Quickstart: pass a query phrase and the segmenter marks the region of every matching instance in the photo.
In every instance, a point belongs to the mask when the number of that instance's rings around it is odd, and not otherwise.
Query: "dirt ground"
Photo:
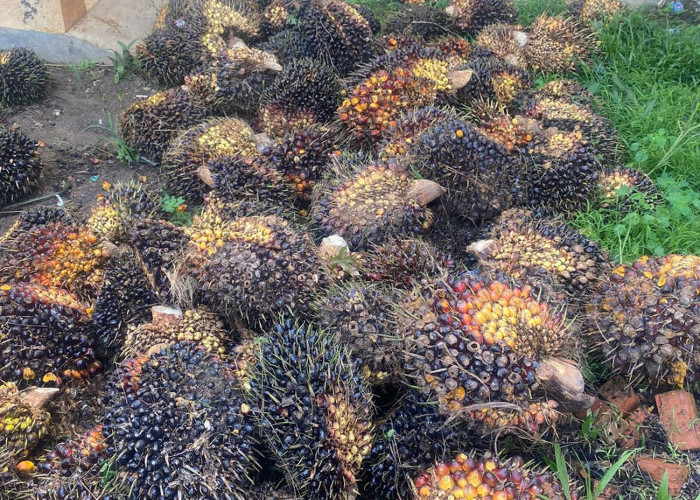
[[[149,95],[154,91],[138,76],[130,75],[115,84],[113,67],[101,66],[80,69],[74,66],[52,65],[50,69],[52,80],[47,98],[33,105],[16,107],[0,111],[0,128],[19,127],[25,135],[44,144],[40,151],[44,168],[40,187],[28,199],[46,196],[60,191],[67,208],[77,216],[85,215],[94,203],[104,181],[114,182],[146,176],[148,185],[159,186],[160,180],[158,168],[144,163],[129,166],[116,159],[116,148],[111,140],[112,132],[106,129],[111,118],[115,123],[120,110],[124,109],[140,97]],[[29,204],[0,210],[0,234],[10,225],[21,210],[43,204],[48,205],[58,202],[56,196]]]

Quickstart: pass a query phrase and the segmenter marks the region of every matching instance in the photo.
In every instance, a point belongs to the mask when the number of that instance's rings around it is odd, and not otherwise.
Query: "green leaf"
[[[601,494],[613,478],[622,467],[625,463],[629,459],[636,453],[636,450],[628,450],[622,454],[620,458],[611,466],[601,479],[595,489],[594,493],[593,498],[597,499]]]

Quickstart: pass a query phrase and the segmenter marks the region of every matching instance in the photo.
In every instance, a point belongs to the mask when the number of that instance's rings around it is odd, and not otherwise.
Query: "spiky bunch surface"
[[[300,31],[308,44],[308,48],[316,58],[334,67],[340,75],[346,75],[355,69],[360,64],[367,62],[372,56],[371,42],[373,37],[372,28],[366,19],[357,11],[355,7],[340,0],[314,1],[308,3],[302,10],[299,20]]]
[[[179,132],[200,123],[207,115],[203,104],[189,93],[180,89],[168,89],[136,102],[120,113],[119,120],[119,128],[121,136],[128,146],[142,153],[154,161],[159,162],[172,141]]]
[[[393,158],[405,155],[420,134],[427,130],[441,121],[457,118],[455,112],[448,108],[430,106],[414,109],[409,110],[400,116],[392,127],[388,131],[385,138],[379,146],[379,153],[382,158]]]
[[[438,402],[441,412],[479,421],[495,420],[488,410],[468,411],[471,404],[492,402],[511,403],[526,407],[532,403],[531,391],[537,386],[536,371],[539,361],[545,355],[561,352],[570,341],[564,317],[555,307],[537,299],[529,286],[510,285],[503,281],[473,278],[468,275],[461,275],[436,280],[425,288],[418,287],[406,303],[405,336],[407,340],[406,361],[407,372],[416,379],[417,383]],[[505,411],[513,415],[517,427],[536,430],[546,415],[530,417],[528,413]]]
[[[525,115],[540,120],[543,127],[555,127],[562,131],[580,132],[589,139],[599,152],[609,159],[614,159],[620,147],[616,132],[607,120],[594,112],[590,105],[577,103],[570,97],[551,97],[539,95],[533,98],[525,107],[523,111]],[[549,92],[556,92],[554,88]]]
[[[22,397],[16,385],[11,382],[0,384],[0,450],[5,450],[11,457],[25,457],[46,432],[50,421],[50,414],[42,409],[34,407]]]
[[[304,58],[288,63],[274,82],[262,93],[259,119],[264,130],[274,136],[282,136],[297,128],[331,120],[339,103],[342,89],[339,78],[332,68],[314,59]]]
[[[30,139],[19,131],[12,130],[0,132],[0,207],[20,201],[38,185],[38,180],[42,170],[42,164],[38,156],[39,142]]]
[[[167,176],[167,182],[168,192],[173,195],[178,195],[192,203],[201,203],[205,194],[209,192],[209,188],[202,180],[198,171],[212,159],[219,156],[229,157],[237,155],[253,156],[257,153],[253,139],[254,132],[246,122],[237,118],[221,118],[198,124],[179,135],[172,143],[163,158],[163,169]]]
[[[118,183],[97,196],[97,203],[93,208],[90,216],[86,223],[88,228],[103,239],[115,242],[124,242],[129,241],[135,223],[140,219],[150,218],[156,213],[158,205],[156,196],[151,192],[140,182],[130,181],[123,183]]]
[[[544,96],[558,98],[569,98],[578,103],[590,103],[593,99],[593,95],[583,84],[571,79],[556,79],[545,84],[539,91],[540,94]]]
[[[491,265],[518,280],[526,277],[530,268],[540,268],[544,270],[565,286],[572,298],[584,300],[592,290],[597,288],[598,280],[610,269],[610,261],[597,244],[575,230],[570,228],[562,220],[537,218],[527,211],[514,210],[503,214],[495,224],[488,236],[492,241],[482,257],[487,265]]]
[[[700,333],[700,258],[696,256],[670,255],[656,258],[643,257],[634,263],[616,268],[602,286],[600,295],[595,297],[589,308],[589,316],[594,322],[593,338],[599,341],[598,347],[607,365],[615,371],[632,377],[640,375],[646,377],[653,386],[694,384],[700,366],[700,354],[697,349]]]
[[[325,173],[335,151],[336,139],[332,130],[319,127],[300,128],[291,132],[268,149],[263,152],[269,163],[284,176],[285,180],[294,187],[298,205],[306,209],[310,203],[313,189]]]
[[[366,498],[398,499],[411,498],[411,480],[417,470],[423,470],[438,461],[450,459],[469,439],[461,426],[448,422],[448,417],[440,414],[434,404],[430,404],[424,395],[411,391],[399,404],[398,408],[377,429],[370,453],[365,460],[362,473],[362,489]]]
[[[319,327],[336,335],[339,340],[349,348],[354,359],[360,360],[365,377],[373,383],[380,383],[396,377],[399,371],[400,357],[397,349],[400,345],[401,339],[397,337],[393,317],[391,312],[392,308],[399,300],[399,295],[396,290],[363,284],[350,284],[330,291],[315,304]]]
[[[257,45],[257,48],[269,53],[274,54],[280,64],[286,65],[296,60],[308,57],[313,57],[313,54],[308,46],[304,37],[298,30],[287,28],[272,36],[265,41]]]
[[[205,47],[211,54],[215,55],[225,49],[229,39],[236,37],[248,40],[257,38],[260,34],[262,19],[257,6],[253,3],[236,0],[201,0],[201,11],[206,23],[206,33],[203,39]]]
[[[8,245],[12,250],[7,253],[7,258],[4,263],[11,274],[11,278],[51,287],[61,287],[87,300],[94,297],[102,282],[107,256],[97,236],[87,228],[81,228],[59,222],[36,226],[20,234]]]
[[[589,23],[601,20],[606,20],[612,18],[625,10],[624,4],[619,0],[579,0],[569,5],[569,13],[584,22]]]
[[[415,37],[421,40],[430,41],[452,33],[459,32],[460,28],[457,26],[452,17],[442,10],[434,8],[430,6],[416,5],[406,5],[403,8],[391,13],[386,21],[384,31],[385,33],[402,34],[405,36]]]
[[[250,115],[257,112],[263,90],[274,81],[281,67],[272,53],[242,45],[238,45],[222,52],[213,59],[205,70],[199,73],[189,76],[185,80],[189,93],[202,101],[210,112],[218,114],[231,115],[237,114]]]
[[[596,156],[596,150],[580,132],[555,132],[539,142],[531,149],[531,155],[527,158],[531,165],[528,173],[530,193],[528,203],[542,214],[571,213],[584,209],[589,201],[593,199],[602,167]]]
[[[570,497],[551,473],[525,467],[524,460],[518,457],[502,461],[488,453],[481,457],[459,453],[453,460],[438,463],[428,470],[417,475],[413,482],[415,489],[414,500],[444,500],[460,498],[503,500],[534,500],[538,498],[547,498],[553,500],[563,500]]]
[[[131,238],[131,244],[135,249],[137,257],[145,272],[151,287],[160,298],[168,297],[170,292],[171,284],[168,277],[183,255],[188,239],[183,229],[175,226],[167,221],[155,219],[144,219],[136,222]]]
[[[262,30],[265,34],[266,38],[283,30],[285,27],[292,13],[284,0],[274,0],[265,7],[262,13]]]
[[[476,46],[487,50],[494,54],[497,57],[519,67],[527,67],[527,62],[525,52],[525,48],[528,38],[528,34],[522,26],[518,25],[503,23],[494,23],[480,30],[475,40]]]
[[[520,160],[465,121],[458,119],[453,119],[442,122],[423,133],[410,151],[416,158],[416,168],[422,176],[436,181],[448,191],[443,199],[449,215],[474,223],[479,223],[495,217],[518,202],[520,196],[519,191],[525,189],[524,168]]]
[[[64,380],[86,378],[99,369],[100,363],[95,359],[94,348],[95,344],[90,321],[91,308],[65,290],[32,284],[19,283],[0,285],[0,379],[22,383],[29,382],[42,385],[58,385]]]
[[[467,62],[458,68],[461,70],[472,70],[473,73],[468,83],[457,92],[457,98],[462,102],[469,104],[480,101],[487,100],[492,101],[503,107],[510,105],[520,93],[531,87],[531,79],[527,70],[497,58],[490,52],[478,49]]]
[[[142,323],[150,318],[150,307],[156,303],[156,296],[142,268],[139,264],[133,251],[127,250],[110,258],[104,276],[104,280],[94,305],[92,320],[95,330],[95,334],[101,350],[105,353],[113,354],[121,347],[129,325]]]
[[[516,12],[511,0],[452,0],[449,4],[453,11],[452,15],[458,26],[469,33],[474,34],[486,26],[496,23],[506,23],[513,22],[516,17]]]
[[[407,195],[412,180],[408,170],[395,164],[379,164],[367,165],[353,173],[337,178],[328,193],[319,200],[313,211],[315,221],[323,236],[338,234],[345,238],[352,249],[358,250],[373,244],[379,244],[391,236],[416,234],[427,230],[432,222],[432,212]]]
[[[265,322],[288,308],[300,314],[307,312],[313,299],[326,281],[326,277],[309,236],[293,228],[287,221],[275,216],[262,217],[254,216],[240,218],[224,224],[214,224],[208,227],[193,227],[191,243],[194,253],[190,258],[195,264],[194,272],[201,287],[201,293],[205,302],[211,302],[240,315],[252,322]]]
[[[23,48],[16,48],[0,52],[0,109],[17,105],[30,104],[45,97],[49,76],[48,70],[45,64],[33,51]]]
[[[152,355],[137,368],[137,379],[127,370],[119,369],[105,397],[104,433],[110,437],[116,450],[123,450],[117,460],[119,470],[125,472],[132,482],[129,498],[167,499],[188,498],[243,500],[251,483],[249,473],[256,468],[252,422],[249,407],[244,403],[230,365],[193,343],[184,342],[172,345]]]
[[[600,200],[599,205],[603,208],[615,208],[623,212],[632,210],[635,205],[636,199],[640,198],[643,202],[651,207],[659,205],[663,199],[657,187],[648,175],[640,170],[621,166],[607,167],[600,175],[596,191]]]
[[[254,413],[263,430],[263,434],[275,458],[276,465],[282,470],[288,482],[302,498],[332,499],[353,491],[364,458],[370,450],[373,411],[371,397],[346,349],[328,332],[294,324],[288,321],[282,325],[277,325],[267,338],[255,345],[255,363],[251,366],[250,393],[250,405],[258,410]]]
[[[535,19],[530,27],[530,37],[526,47],[526,56],[529,64],[533,69],[544,72],[559,73],[574,71],[576,62],[581,59],[588,59],[590,52],[588,34],[575,20],[561,16],[552,16],[545,13]]]

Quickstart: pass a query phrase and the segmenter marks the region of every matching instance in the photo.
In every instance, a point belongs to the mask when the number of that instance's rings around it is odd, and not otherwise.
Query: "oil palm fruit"
[[[218,357],[207,352],[195,343],[185,342],[165,347],[134,366],[118,370],[105,395],[104,433],[109,436],[115,449],[123,452],[117,457],[117,467],[130,481],[129,499],[165,499],[190,498],[243,500],[252,484],[250,475],[256,468],[251,409],[244,401],[230,365]]]
[[[284,66],[298,59],[314,56],[307,44],[305,38],[298,30],[287,28],[272,36],[267,40],[257,45],[256,48],[274,55],[279,63]]]
[[[274,54],[259,49],[251,48],[239,41],[234,46],[223,51],[213,58],[207,68],[184,79],[190,94],[203,102],[211,113],[222,115],[244,114],[251,115],[257,112],[263,90],[272,83],[282,69]]]
[[[545,84],[539,91],[540,94],[547,97],[560,98],[569,98],[578,103],[590,104],[593,99],[593,94],[582,84],[575,80],[569,79],[556,79]]]
[[[115,242],[125,242],[129,241],[134,225],[138,220],[152,217],[158,209],[158,202],[156,196],[139,181],[117,182],[98,196],[97,203],[93,208],[91,214],[86,223],[87,227],[95,234],[105,240]]]
[[[637,199],[650,207],[654,207],[662,203],[663,197],[649,176],[640,170],[621,166],[607,167],[601,172],[596,190],[599,200],[598,205],[602,208],[614,208],[621,212],[631,211],[635,206]]]
[[[39,142],[30,139],[17,130],[0,131],[0,207],[14,203],[22,199],[38,186],[38,181],[43,167],[38,154]]]
[[[418,287],[401,304],[406,320],[401,322],[406,342],[406,371],[432,400],[437,402],[441,413],[464,419],[478,428],[495,429],[504,423],[515,428],[536,431],[544,424],[557,418],[555,401],[539,397],[533,394],[546,381],[549,385],[549,365],[560,367],[559,361],[551,362],[546,359],[570,352],[573,340],[566,315],[556,307],[538,299],[530,286],[519,285],[498,277],[475,277],[465,274],[447,276]],[[577,391],[583,392],[583,379],[579,378]]]
[[[261,25],[263,20],[258,8],[254,3],[236,0],[202,0],[200,9],[206,24],[206,32],[203,38],[204,45],[211,55],[215,56],[226,48],[229,41],[234,38],[238,38],[248,41],[258,38],[261,34]]]
[[[577,103],[570,97],[552,97],[536,95],[523,109],[523,113],[527,116],[539,120],[543,127],[555,127],[562,131],[579,132],[585,135],[608,162],[612,162],[617,157],[620,147],[616,132],[607,120],[594,112],[590,105]]]
[[[135,249],[136,255],[145,272],[150,285],[160,299],[164,300],[170,296],[171,285],[169,277],[173,272],[183,256],[188,239],[183,229],[163,220],[155,219],[143,219],[135,223],[131,239],[131,245]]]
[[[643,257],[631,264],[617,267],[603,281],[599,295],[594,296],[589,308],[589,317],[593,323],[592,340],[607,366],[616,372],[633,378],[642,377],[654,386],[689,386],[696,382],[700,361],[695,345],[700,337],[700,258],[696,256],[667,255],[655,258]]]
[[[530,151],[530,156],[526,158],[530,165],[528,172],[529,188],[528,204],[541,214],[569,214],[584,209],[593,198],[602,168],[596,155],[597,151],[580,132],[561,132],[550,128]]]
[[[487,453],[480,457],[459,453],[451,460],[437,463],[429,469],[419,473],[413,479],[413,500],[446,500],[450,498],[463,498],[505,500],[534,500],[540,498],[547,498],[553,500],[563,500],[571,496],[551,473],[526,467],[523,459],[518,457],[501,460]]]
[[[449,108],[430,106],[408,110],[397,119],[394,125],[390,127],[384,139],[379,146],[379,154],[382,159],[396,158],[406,154],[409,150],[411,146],[422,133],[439,122],[457,117],[456,113]]]
[[[458,33],[461,31],[452,17],[443,11],[429,6],[419,5],[405,5],[404,7],[390,14],[385,24],[384,33],[401,34],[405,36],[414,37],[422,41],[431,41],[452,33]]]
[[[411,498],[411,480],[416,471],[426,469],[436,462],[450,459],[471,439],[463,427],[439,413],[435,405],[428,402],[425,396],[411,389],[401,400],[386,420],[378,426],[370,453],[365,460],[363,466],[361,487],[365,498],[380,498],[390,500]]]
[[[569,5],[568,11],[570,15],[587,23],[603,20],[607,20],[624,11],[624,4],[618,0],[579,0]]]
[[[49,426],[51,415],[44,409],[45,405],[57,391],[56,389],[33,388],[20,392],[14,382],[0,384],[0,449],[4,449],[8,455],[16,458],[27,456],[47,431]]]
[[[317,123],[324,123],[333,119],[335,111],[341,99],[341,82],[332,68],[314,59],[304,58],[288,63],[273,83],[263,91],[260,104],[259,119],[262,129],[272,136],[281,137],[295,129],[310,126]]]
[[[374,384],[384,383],[397,378],[400,371],[400,356],[397,349],[401,346],[401,339],[397,335],[391,312],[392,305],[398,301],[399,293],[394,289],[359,283],[349,284],[331,288],[313,307],[316,311],[317,323],[321,328],[337,336],[338,340],[349,348],[353,358],[360,361],[364,375],[367,381]]]
[[[278,468],[282,471],[287,481],[301,498],[327,499],[339,498],[356,490],[356,481],[364,459],[371,447],[373,410],[370,394],[348,352],[329,332],[288,322],[276,326],[262,342],[255,343],[255,360],[250,369],[250,381],[249,402]]]
[[[288,308],[302,315],[309,311],[310,304],[327,280],[314,246],[307,235],[298,231],[288,222],[276,216],[252,216],[239,218],[228,222],[217,220],[212,223],[199,220],[190,230],[191,265],[204,302],[215,304],[217,308],[233,312],[253,324],[266,322]]]
[[[0,379],[22,384],[28,382],[44,385],[57,385],[65,380],[86,378],[100,369],[100,362],[96,360],[94,350],[95,342],[90,320],[92,309],[72,294],[62,289],[27,283],[0,284]]]
[[[506,149],[483,134],[466,121],[459,119],[450,119],[437,124],[419,136],[409,153],[415,156],[415,167],[421,176],[434,180],[446,189],[443,203],[449,216],[475,224],[492,219],[505,210],[518,203],[521,196],[518,191],[525,188],[524,166],[519,158],[509,153]]]
[[[107,266],[103,282],[94,305],[92,319],[98,344],[101,352],[110,356],[119,350],[123,342],[129,325],[142,323],[150,318],[150,307],[156,303],[156,295],[133,251],[127,249],[111,257]]]
[[[292,13],[286,2],[283,0],[274,0],[267,5],[262,12],[262,21],[261,30],[267,38],[284,30]]]
[[[233,156],[238,155],[253,156],[257,153],[253,138],[254,132],[246,122],[237,118],[219,118],[200,123],[182,132],[172,143],[163,158],[163,169],[167,176],[166,184],[169,194],[180,196],[190,203],[202,203],[204,195],[211,189],[202,180],[199,173],[200,168],[206,167],[208,161],[218,156]]]
[[[342,76],[346,75],[355,69],[360,64],[368,62],[372,55],[372,45],[373,33],[369,22],[359,13],[355,7],[340,0],[310,0],[302,9],[299,19],[299,30],[306,41],[313,57],[330,65]]]
[[[119,115],[119,128],[121,136],[127,145],[154,161],[159,162],[172,141],[180,131],[185,130],[203,121],[207,115],[203,103],[184,90],[178,89],[169,89],[140,100],[130,106]]]
[[[23,48],[15,48],[8,50],[0,51],[0,109],[16,105],[30,104],[45,97],[49,78],[49,73],[45,64],[33,51]]]
[[[12,255],[8,252],[6,256],[2,253],[8,250],[12,252],[20,238],[26,233],[39,226],[48,226],[54,223],[61,223],[65,226],[75,225],[75,222],[71,215],[62,208],[52,207],[40,207],[24,211],[17,217],[12,225],[2,234],[0,234],[0,261]]]
[[[447,8],[446,11],[454,20],[459,27],[470,34],[475,34],[480,30],[486,26],[497,23],[506,23],[513,22],[516,17],[516,12],[512,2],[509,0],[451,0],[450,4]]]
[[[591,292],[596,289],[600,278],[610,271],[610,261],[598,244],[590,240],[558,219],[546,219],[534,217],[531,212],[520,210],[512,210],[503,214],[487,235],[487,240],[475,243],[473,247],[478,248],[479,261],[516,279],[525,278],[529,268],[541,268],[566,288],[572,298],[587,300]]]
[[[525,47],[529,39],[529,36],[524,27],[518,25],[503,23],[496,23],[487,26],[480,30],[475,41],[476,46],[488,50],[496,57],[514,66],[527,68],[527,61]]]
[[[407,169],[395,164],[374,163],[346,173],[341,172],[329,182],[327,189],[321,189],[324,193],[312,210],[312,215],[322,237],[334,234],[342,236],[353,250],[360,250],[372,244],[378,244],[392,236],[406,236],[426,231],[432,223],[432,211],[424,207],[440,196],[444,190],[438,185],[425,179],[414,180]]]
[[[546,12],[535,19],[530,27],[530,35],[526,48],[526,56],[530,67],[540,72],[563,73],[574,71],[577,60],[589,58],[590,52],[589,34],[574,20],[561,16],[550,16]]]
[[[512,154],[527,156],[533,148],[542,131],[539,124],[536,120],[524,117],[520,115],[514,116],[503,106],[489,100],[477,100],[470,105],[469,114],[478,126],[479,131],[505,148]]]

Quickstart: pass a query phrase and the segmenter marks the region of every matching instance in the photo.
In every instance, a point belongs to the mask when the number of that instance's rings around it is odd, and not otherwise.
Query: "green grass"
[[[518,14],[518,23],[525,25],[529,25],[541,14],[545,12],[551,15],[557,15],[566,11],[566,2],[563,0],[541,0],[537,1],[529,0],[516,0],[515,4]]]

